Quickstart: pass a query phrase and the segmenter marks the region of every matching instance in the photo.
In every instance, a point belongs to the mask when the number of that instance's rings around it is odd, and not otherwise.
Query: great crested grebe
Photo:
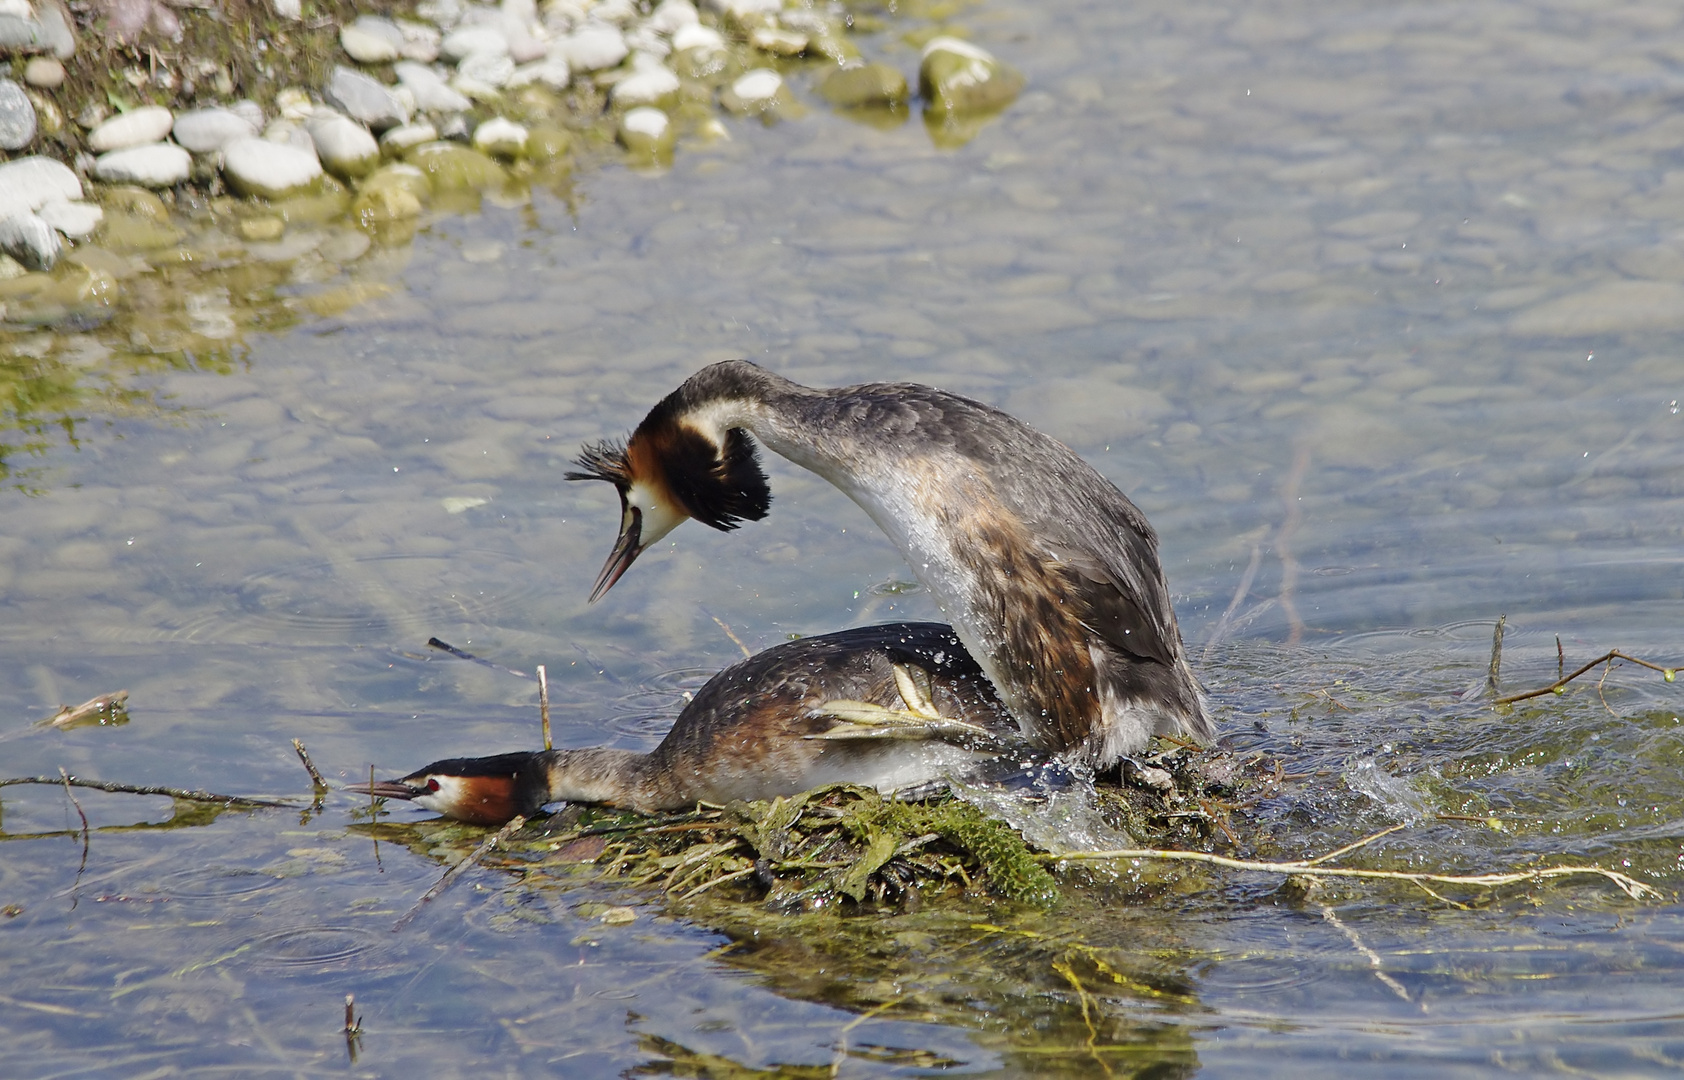
[[[700,689],[659,745],[647,754],[612,748],[568,749],[440,760],[395,781],[347,785],[348,791],[407,800],[440,814],[474,824],[495,825],[558,801],[603,803],[647,812],[736,799],[768,799],[831,783],[853,783],[891,793],[959,776],[1009,750],[1024,756],[1016,725],[978,666],[948,625],[905,623],[857,628],[775,646],[720,672]]]
[[[590,595],[599,599],[647,548],[690,516],[723,531],[766,515],[771,495],[749,433],[775,452],[827,479],[860,505],[899,548],[1031,740],[1040,747],[1105,770],[1161,733],[1211,742],[1216,734],[1186,657],[1158,557],[1156,534],[1138,507],[1069,448],[996,408],[938,389],[907,382],[810,389],[740,359],[703,368],[654,407],[623,446],[609,441],[586,447],[569,479],[607,480],[619,490],[623,509],[619,537]]]

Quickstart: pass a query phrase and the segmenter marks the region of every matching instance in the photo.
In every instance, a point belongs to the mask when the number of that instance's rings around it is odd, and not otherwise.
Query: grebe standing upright
[[[398,780],[348,785],[345,790],[406,801],[471,824],[496,825],[557,801],[604,803],[644,811],[790,795],[829,783],[854,783],[892,793],[963,775],[1009,749],[1013,765],[1024,757],[1015,722],[948,625],[909,622],[858,628],[778,645],[726,669],[707,682],[680,714],[662,742],[648,754],[612,748],[569,749],[438,760]]]
[[[1155,532],[1134,503],[1064,444],[985,404],[920,384],[898,383],[819,389],[802,386],[743,360],[705,367],[655,406],[624,445],[606,442],[587,447],[570,479],[608,480],[619,490],[623,509],[620,535],[590,597],[599,599],[648,547],[690,516],[723,531],[766,516],[771,494],[748,433],[775,452],[827,479],[860,505],[899,548],[1010,709],[1024,735],[1043,748],[1103,769],[1144,748],[1156,733],[1212,741],[1215,730],[1188,663],[1160,565]]]

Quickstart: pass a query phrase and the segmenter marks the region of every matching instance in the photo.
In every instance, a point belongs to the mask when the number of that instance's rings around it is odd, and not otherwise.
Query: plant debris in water
[[[712,900],[760,906],[772,912],[792,915],[829,909],[894,911],[915,909],[929,902],[984,897],[1037,907],[1052,907],[1060,898],[1059,882],[1018,828],[951,794],[916,803],[887,798],[870,788],[836,784],[787,798],[698,807],[693,813],[655,817],[580,805],[529,824],[510,838],[486,864],[530,871],[593,863],[600,878],[657,890],[670,901],[683,902],[708,894]],[[1247,805],[1276,789],[1282,769],[1260,755],[1241,762],[1225,752],[1177,747],[1141,767],[1150,782],[1101,787],[1097,796],[1099,813],[1121,833],[1203,850],[1214,844],[1231,851],[1239,840]],[[482,831],[455,824],[422,829],[426,844],[451,851],[480,839]]]

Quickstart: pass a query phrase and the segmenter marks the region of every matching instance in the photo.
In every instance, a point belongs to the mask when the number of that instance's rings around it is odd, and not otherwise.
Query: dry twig
[[[1314,861],[1279,862],[1235,859],[1203,852],[1166,849],[1120,849],[1111,851],[1079,852],[1035,856],[1042,862],[1135,860],[1183,861],[1204,863],[1231,869],[1275,874],[1404,881],[1419,885],[1428,882],[1484,888],[1493,888],[1525,881],[1571,876],[1592,875],[1605,877],[1633,899],[1639,900],[1663,898],[1659,891],[1624,874],[1594,866],[1553,866],[1524,871],[1470,875],[1337,868],[1315,865]]]
[[[1678,669],[1665,667],[1626,654],[1618,650],[1611,650],[1603,655],[1587,663],[1572,673],[1558,679],[1550,685],[1530,691],[1496,698],[1493,704],[1506,705],[1556,692],[1571,682],[1600,665],[1612,663],[1616,659],[1632,663],[1662,673],[1664,680],[1669,683],[1675,680]]]
[[[193,802],[218,803],[230,806],[288,808],[295,806],[295,802],[220,794],[199,790],[190,790],[154,785],[136,785],[80,779],[74,776],[57,777],[33,776],[0,779],[0,788],[21,784],[62,784],[110,792],[146,795],[161,795]]]
[[[307,750],[301,740],[294,738],[291,742],[295,751],[311,778],[314,792],[318,796],[324,795],[331,790],[313,763]]]

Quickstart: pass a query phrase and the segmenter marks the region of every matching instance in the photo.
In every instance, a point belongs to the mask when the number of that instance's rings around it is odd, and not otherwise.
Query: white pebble
[[[770,69],[761,68],[752,70],[742,75],[732,83],[731,89],[733,94],[746,104],[755,104],[768,101],[775,97],[783,85],[783,79],[777,72]]]
[[[105,121],[89,133],[87,146],[97,154],[160,141],[169,135],[175,118],[170,110],[160,106],[147,106],[131,110]]]
[[[48,202],[58,200],[80,200],[83,196],[82,185],[75,173],[63,163],[43,156],[32,156],[0,164],[0,219],[18,212],[33,212]]]
[[[614,67],[623,61],[630,51],[620,30],[613,26],[600,23],[590,23],[554,43],[550,55],[560,55],[576,71],[596,71]]]
[[[458,77],[495,88],[501,88],[507,84],[515,72],[515,61],[507,51],[474,53],[462,59],[458,66]]]
[[[130,183],[148,187],[168,187],[186,180],[191,172],[191,155],[184,149],[171,143],[153,143],[145,145],[127,147],[104,154],[97,159],[94,170],[96,177],[108,183]]]
[[[681,27],[672,37],[672,46],[675,51],[698,49],[709,53],[723,50],[725,46],[724,37],[712,28],[696,24]]]
[[[172,131],[176,142],[191,152],[206,153],[217,151],[233,139],[254,136],[258,131],[248,118],[228,109],[220,108],[205,108],[182,113],[175,118]]]
[[[276,198],[305,189],[318,180],[322,173],[321,165],[314,153],[291,146],[260,139],[240,139],[224,147],[224,170],[231,187],[240,194]]]
[[[336,115],[312,121],[308,126],[316,155],[323,167],[341,177],[354,178],[372,171],[380,161],[380,146],[367,128],[345,117]]]
[[[96,204],[58,200],[45,203],[39,211],[40,218],[59,232],[73,239],[83,238],[91,234],[103,219],[103,209]]]
[[[694,5],[688,0],[664,0],[655,9],[645,24],[660,33],[672,35],[682,28],[699,24],[699,15]]]
[[[501,30],[490,26],[473,26],[456,30],[443,38],[440,48],[441,55],[455,63],[475,54],[486,53],[508,54],[509,42]]]
[[[663,67],[657,67],[639,72],[617,82],[611,90],[610,97],[614,105],[624,108],[651,105],[678,91],[681,84],[677,75]]]
[[[413,62],[400,62],[394,66],[394,71],[402,87],[408,89],[413,96],[418,109],[430,112],[461,112],[471,107],[471,101],[465,96],[450,88],[442,76],[426,65]]]
[[[479,125],[473,133],[472,146],[484,153],[504,158],[515,158],[524,154],[529,133],[527,128],[501,117],[496,117]]]
[[[629,110],[620,121],[624,130],[656,140],[663,138],[671,124],[665,112],[659,109],[648,107],[640,107]]]

